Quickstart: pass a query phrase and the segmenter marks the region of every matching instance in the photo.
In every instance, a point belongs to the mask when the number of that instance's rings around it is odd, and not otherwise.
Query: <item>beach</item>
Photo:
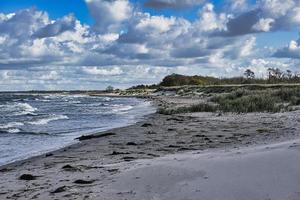
[[[164,115],[156,113],[148,115],[146,119],[132,125],[78,138],[80,142],[59,150],[0,167],[1,178],[0,183],[0,199],[146,199],[219,199],[259,199],[299,199],[299,184],[298,179],[300,172],[297,167],[299,160],[298,148],[300,128],[299,111],[271,113],[252,113],[244,114],[199,112],[195,113]],[[197,98],[171,97],[162,96],[150,98],[158,107],[167,104],[173,107],[192,104],[202,100]],[[282,187],[286,178],[291,186],[279,194],[278,188]],[[270,183],[275,185],[270,190],[266,189]],[[279,162],[286,163],[277,166]]]

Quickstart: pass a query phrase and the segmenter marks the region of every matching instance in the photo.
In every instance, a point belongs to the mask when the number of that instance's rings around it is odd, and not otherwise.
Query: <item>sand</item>
[[[235,114],[203,113],[197,113],[177,115],[168,115],[152,114],[143,121],[133,125],[96,134],[97,138],[90,138],[79,143],[57,151],[0,167],[0,199],[101,199],[188,199],[235,199],[239,200],[248,199],[297,199],[297,189],[300,185],[298,140],[300,131],[300,111],[280,113],[255,113],[239,115]],[[170,102],[175,106],[196,103],[195,99],[169,97],[158,101],[163,103]],[[31,180],[19,180],[24,173]]]
[[[228,151],[219,151],[197,152],[173,155],[153,160],[147,160],[136,162],[113,178],[114,181],[105,186],[102,190],[103,192],[102,199],[124,199],[139,200],[143,199],[164,200],[197,200],[201,199],[210,200],[300,200],[300,140],[286,142],[270,145],[259,146]]]

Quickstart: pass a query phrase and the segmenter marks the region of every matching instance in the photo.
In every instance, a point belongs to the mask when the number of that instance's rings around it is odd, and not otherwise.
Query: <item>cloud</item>
[[[256,43],[256,38],[254,36],[250,37],[250,38],[246,40],[245,44],[241,47],[239,53],[240,51],[239,56],[241,57],[245,57],[251,55],[253,49]]]
[[[208,4],[205,4],[199,13],[200,20],[195,24],[200,28],[200,31],[206,32],[213,31],[222,30],[226,27],[225,26],[227,19],[224,13],[222,13],[219,15],[216,14],[214,10],[214,5],[210,3],[206,3]]]
[[[46,24],[49,23],[49,19],[47,13],[39,11],[33,8],[29,9],[27,9],[21,10],[15,13],[11,13],[6,15],[2,13],[2,17],[0,19],[0,33],[2,34],[6,34],[15,38],[23,39],[31,35]]]
[[[102,68],[96,67],[83,67],[82,70],[85,73],[91,75],[101,75],[108,76],[119,75],[123,73],[122,69],[119,67],[114,67],[111,69]]]
[[[47,73],[42,75],[42,76],[39,77],[39,79],[44,80],[57,80],[59,78],[59,74],[55,71],[51,71]]]
[[[250,5],[249,5],[247,0],[227,0],[225,5],[225,9],[229,10],[235,13],[242,12],[248,9]]]
[[[95,21],[94,30],[95,30],[100,33],[104,33],[119,32],[124,22],[125,22],[131,17],[133,9],[132,6],[128,0],[110,0],[112,1],[104,0],[86,0],[87,5],[89,9],[90,13],[93,17]]]
[[[253,25],[252,29],[255,31],[260,32],[267,32],[271,30],[273,23],[274,25],[275,20],[271,18],[265,18],[267,19],[261,18],[257,23]]]
[[[300,2],[297,0],[259,0],[253,9],[251,6],[249,10],[239,13],[235,16],[231,16],[227,23],[225,28],[220,31],[216,31],[215,35],[232,36],[236,36],[262,32],[270,32],[284,30],[289,30],[294,28],[300,25],[300,17],[299,13],[300,7]]]
[[[245,67],[241,67],[241,73],[245,71],[243,70],[250,69],[254,72],[255,72],[257,78],[267,78],[268,74],[267,73],[267,69],[270,68],[278,68],[284,71],[285,69],[286,71],[289,67],[293,67],[290,65],[292,65],[291,63],[287,63],[274,60],[270,60],[259,58],[261,59],[252,59]]]
[[[152,16],[148,13],[135,12],[132,19],[128,25],[128,31],[120,35],[119,42],[124,43],[142,43],[151,42],[155,40],[157,41],[166,39],[166,35],[171,38],[175,37],[182,32],[186,27],[184,26],[189,26],[189,22],[185,20],[181,19],[177,19],[176,17]]]
[[[193,6],[202,4],[205,0],[146,0],[145,5],[146,7],[159,8],[157,9],[170,8],[174,8],[178,9],[187,8]]]
[[[89,29],[87,26],[83,26],[73,15],[68,15],[56,20],[50,20],[47,13],[33,9],[26,9],[10,14],[1,14],[0,25],[0,68],[20,68],[28,66],[35,66],[44,64],[48,65],[51,63],[72,63],[77,61],[76,55],[80,53],[82,54],[84,49],[94,41],[95,42],[94,36],[89,35]]]
[[[300,40],[297,41],[293,40],[292,40],[287,47],[283,47],[283,48],[277,50],[273,55],[273,57],[282,58],[289,58],[300,59]]]
[[[51,23],[40,29],[35,32],[32,36],[35,38],[41,38],[52,37],[60,34],[66,31],[70,31],[75,30],[76,21],[73,15],[67,15],[69,16],[65,16],[61,19],[56,20],[55,22]]]

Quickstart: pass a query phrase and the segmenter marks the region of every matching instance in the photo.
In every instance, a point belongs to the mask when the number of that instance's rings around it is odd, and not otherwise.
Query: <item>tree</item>
[[[111,86],[107,86],[106,90],[107,92],[111,92],[115,89]]]
[[[268,78],[271,79],[275,77],[275,69],[273,68],[268,68]]]
[[[283,72],[278,68],[276,68],[275,71],[275,75],[277,79],[281,79],[283,75]]]
[[[281,79],[283,77],[284,73],[278,68],[268,68],[269,79]]]
[[[255,78],[255,74],[252,70],[248,69],[244,72],[244,76],[248,79],[254,79]]]
[[[291,70],[287,70],[286,73],[286,77],[289,79],[291,79],[293,75],[292,71]]]

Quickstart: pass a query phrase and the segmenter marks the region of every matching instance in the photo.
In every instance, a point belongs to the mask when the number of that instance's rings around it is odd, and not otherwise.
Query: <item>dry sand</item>
[[[129,167],[113,177],[113,181],[100,190],[104,191],[101,199],[108,199],[115,200],[122,199],[139,200],[143,199],[162,200],[197,200],[201,199],[206,200],[300,200],[300,139],[297,140],[269,145],[237,149],[239,150],[197,152],[173,155],[153,160],[146,160],[136,162]]]
[[[299,148],[298,143],[295,139],[299,137],[300,129],[300,111],[271,114],[267,113],[255,113],[242,115],[209,113],[198,113],[168,116],[156,114],[151,115],[144,121],[131,126],[115,129],[102,133],[96,134],[97,138],[85,140],[75,145],[44,155],[11,164],[0,168],[0,199],[100,199],[137,199],[141,200],[172,199],[230,199],[235,200],[252,199],[289,199],[298,198],[296,188],[300,188]],[[169,97],[160,101],[165,103],[171,100],[175,107],[177,102],[181,105],[195,103],[196,99],[173,98]],[[35,180],[20,180],[20,176],[25,174],[33,175],[24,178]],[[278,145],[269,145],[288,140],[293,141]],[[269,147],[257,147],[268,143]],[[286,182],[288,189],[282,187]],[[105,133],[106,137],[98,137]]]

